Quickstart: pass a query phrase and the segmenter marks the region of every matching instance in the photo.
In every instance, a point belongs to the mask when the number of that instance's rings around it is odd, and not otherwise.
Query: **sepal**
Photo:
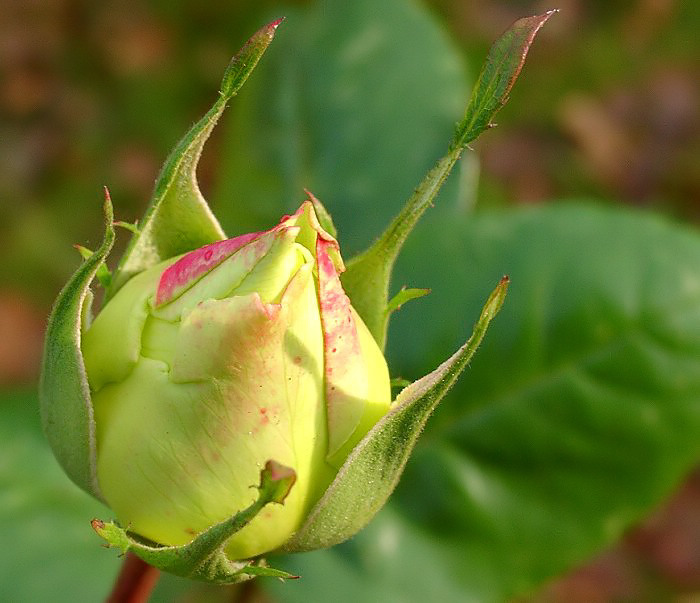
[[[133,276],[167,259],[226,238],[225,233],[203,197],[197,182],[196,169],[204,145],[226,107],[227,102],[236,94],[253,70],[270,43],[281,20],[277,20],[262,28],[252,36],[230,63],[224,74],[218,99],[202,119],[196,123],[173,150],[163,166],[156,182],[152,199],[119,264],[107,296],[111,297]]]
[[[97,498],[103,500],[97,479],[95,423],[90,391],[81,350],[81,340],[83,320],[88,315],[91,298],[89,287],[113,246],[115,235],[113,224],[113,210],[108,192],[105,188],[104,212],[105,216],[105,232],[102,244],[94,253],[90,253],[60,293],[48,321],[39,389],[41,418],[43,429],[57,459],[67,474],[77,485]]]
[[[104,261],[98,266],[95,276],[102,287],[106,289],[110,286],[112,274],[111,273]],[[73,246],[78,252],[84,260],[89,259],[94,253],[93,251],[79,244],[74,244]]]
[[[214,525],[194,538],[190,543],[180,546],[162,546],[142,540],[113,522],[106,523],[98,519],[92,520],[91,525],[98,534],[107,541],[107,546],[119,548],[124,553],[131,551],[148,564],[175,575],[222,584],[231,584],[245,581],[258,576],[267,576],[292,579],[298,576],[266,566],[264,560],[260,559],[238,561],[229,559],[224,551],[227,540],[256,517],[268,503],[283,504],[296,479],[295,471],[274,461],[268,461],[261,473],[258,498],[250,506],[224,521]]]
[[[338,239],[337,231],[331,215],[325,206],[307,189],[304,190],[308,198],[311,202],[313,206],[315,214],[322,229],[332,236],[334,239]]]
[[[484,131],[495,125],[491,121],[493,117],[506,103],[513,86],[520,73],[531,45],[538,31],[557,10],[551,10],[543,14],[522,18],[514,22],[508,30],[494,42],[483,65],[473,90],[463,119],[457,127],[451,149],[462,149],[476,138]]]
[[[524,18],[517,21],[493,44],[472,92],[464,117],[458,125],[447,152],[426,175],[400,212],[384,232],[368,249],[351,259],[342,278],[343,285],[355,308],[368,327],[382,350],[385,346],[388,323],[391,312],[387,312],[387,304],[391,274],[394,264],[405,241],[421,216],[432,204],[445,181],[466,147],[490,126],[492,117],[507,101],[511,90],[521,70],[530,47],[539,29],[557,11],[550,11],[545,14]]]
[[[486,302],[470,338],[457,352],[432,372],[407,387],[398,395],[390,412],[370,430],[363,440],[355,447],[322,497],[309,514],[305,524],[281,549],[286,552],[300,552],[329,547],[344,541],[362,529],[385,503],[398,481],[405,465],[428,418],[467,365],[480,344],[491,321],[499,311],[505,298],[509,281],[508,276],[503,278]]]
[[[425,288],[410,288],[402,287],[399,292],[388,301],[386,311],[387,315],[388,315],[400,309],[402,305],[411,300],[420,298],[429,294],[432,290]]]

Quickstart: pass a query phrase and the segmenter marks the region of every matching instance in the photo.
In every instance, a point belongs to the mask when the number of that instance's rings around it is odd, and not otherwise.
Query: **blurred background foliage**
[[[514,288],[494,333],[456,391],[435,416],[390,508],[349,545],[284,561],[304,576],[300,583],[217,589],[165,578],[154,597],[162,601],[433,600],[502,600],[517,594],[538,601],[673,600],[700,591],[700,476],[691,472],[699,457],[700,298],[686,281],[698,281],[700,197],[700,38],[700,3],[677,0],[558,0],[559,13],[541,31],[497,127],[478,140],[414,235],[398,268],[396,285],[431,286],[433,295],[404,309],[391,328],[389,356],[393,372],[415,379],[453,351],[477,315],[476,309],[504,270],[512,274]],[[0,6],[0,392],[3,406],[0,470],[0,539],[16,544],[0,553],[0,599],[32,602],[60,592],[70,601],[96,601],[107,592],[120,562],[101,547],[86,521],[110,513],[78,492],[57,469],[39,432],[33,387],[37,379],[43,329],[53,299],[80,259],[71,244],[98,245],[101,227],[101,185],[109,185],[120,220],[140,218],[160,165],[178,138],[212,103],[224,67],[245,38],[272,17],[287,15],[275,42],[207,145],[199,170],[201,186],[230,235],[268,226],[299,203],[306,186],[325,202],[335,217],[345,258],[362,249],[382,228],[442,152],[466,103],[469,87],[492,41],[516,18],[553,8],[536,1],[438,0],[249,2],[10,0]],[[618,342],[584,368],[608,386],[589,394],[573,372],[544,383],[533,379],[551,366],[576,365],[578,355],[622,332]],[[505,489],[490,526],[477,499],[480,486],[497,483]],[[571,209],[570,200],[594,200],[607,209]],[[675,225],[625,208],[652,209],[673,218]],[[631,307],[641,307],[646,320],[631,334]],[[459,473],[477,494],[468,501],[455,478]],[[507,493],[519,489],[532,495],[509,500]],[[487,481],[507,465],[512,473]],[[421,489],[445,500],[435,505]]]

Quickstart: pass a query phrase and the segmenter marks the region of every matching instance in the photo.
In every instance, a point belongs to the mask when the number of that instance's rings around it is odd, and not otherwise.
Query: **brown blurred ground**
[[[63,0],[5,0],[0,5],[0,387],[33,383],[37,378],[44,320],[57,291],[78,260],[70,243],[89,241],[99,229],[100,186],[108,183],[126,219],[136,218],[148,198],[158,167],[179,132],[206,107],[231,52],[247,32],[254,31],[273,2],[157,2],[117,0],[97,3]],[[501,125],[477,143],[482,162],[479,202],[482,206],[547,201],[560,198],[593,197],[609,202],[657,208],[696,224],[700,218],[700,3],[679,0],[581,1],[431,0],[431,4],[474,66],[479,64],[491,41],[515,18],[558,6],[562,12],[543,29],[509,104],[497,118]],[[582,569],[547,586],[534,600],[572,602],[678,600],[700,591],[700,474],[695,474],[672,501],[615,547]],[[205,191],[213,169],[211,155],[206,155],[200,171]]]

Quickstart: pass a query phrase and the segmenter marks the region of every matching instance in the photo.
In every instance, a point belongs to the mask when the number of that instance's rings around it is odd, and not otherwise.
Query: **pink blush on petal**
[[[246,234],[230,239],[209,244],[204,246],[185,255],[165,270],[161,276],[156,295],[155,305],[159,306],[173,299],[205,274],[210,271],[242,247],[259,237],[264,232],[255,232]]]

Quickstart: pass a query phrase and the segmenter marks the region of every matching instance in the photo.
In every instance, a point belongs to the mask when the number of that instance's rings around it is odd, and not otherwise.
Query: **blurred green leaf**
[[[460,578],[465,566],[459,561],[459,551],[436,540],[433,534],[396,511],[393,505],[389,503],[366,528],[350,541],[334,548],[270,560],[279,566],[281,561],[287,571],[296,571],[301,580],[284,584],[268,581],[262,586],[279,603],[306,603],[310,601],[332,601],[336,603],[356,603],[360,601],[390,603],[431,602],[435,601],[444,602],[474,603],[482,601],[469,594]]]
[[[277,222],[281,208],[292,212],[304,198],[304,187],[314,193],[330,211],[337,226],[345,258],[367,245],[393,217],[400,202],[409,197],[417,181],[441,156],[462,113],[467,93],[463,66],[446,33],[419,2],[400,0],[356,0],[321,0],[301,9],[283,11],[288,18],[266,55],[264,63],[241,92],[232,110],[218,168],[220,182],[215,194],[215,210],[223,225],[233,234],[255,230]]]
[[[432,363],[431,351],[453,344],[493,278],[505,272],[513,278],[508,300],[470,368],[433,417],[387,509],[353,541],[330,551],[289,558],[284,569],[301,574],[303,579],[285,589],[270,585],[281,601],[337,599],[338,582],[348,587],[347,600],[416,601],[502,601],[531,589],[616,541],[629,527],[669,496],[700,458],[700,236],[653,215],[584,206],[569,205],[471,216],[468,221],[449,211],[436,212],[411,242],[399,269],[418,277],[434,291],[422,304],[407,307],[397,318],[398,336],[390,339],[393,364],[405,375]]]
[[[619,538],[625,529],[666,498],[700,457],[700,236],[653,215],[583,206],[562,206],[473,216],[461,223],[447,212],[414,240],[404,264],[434,291],[422,304],[424,331],[417,332],[417,308],[408,307],[397,318],[394,353],[404,375],[424,362],[419,353],[454,339],[462,312],[453,311],[461,299],[466,313],[474,310],[490,278],[505,272],[513,278],[508,301],[466,376],[429,424],[423,447],[409,467],[395,501],[421,525],[431,526],[435,536],[459,548],[466,564],[480,569],[469,577],[470,591],[497,599],[532,586],[578,562]],[[420,253],[430,241],[433,250],[429,261]],[[444,269],[435,273],[435,262]]]
[[[100,540],[90,528],[90,518],[109,515],[110,511],[72,484],[54,460],[39,426],[38,400],[33,392],[21,393],[4,393],[0,398],[0,440],[4,449],[0,459],[0,538],[3,544],[0,554],[0,600],[17,602],[50,601],[58,603],[90,603],[103,600],[110,590],[121,561],[100,546]]]

